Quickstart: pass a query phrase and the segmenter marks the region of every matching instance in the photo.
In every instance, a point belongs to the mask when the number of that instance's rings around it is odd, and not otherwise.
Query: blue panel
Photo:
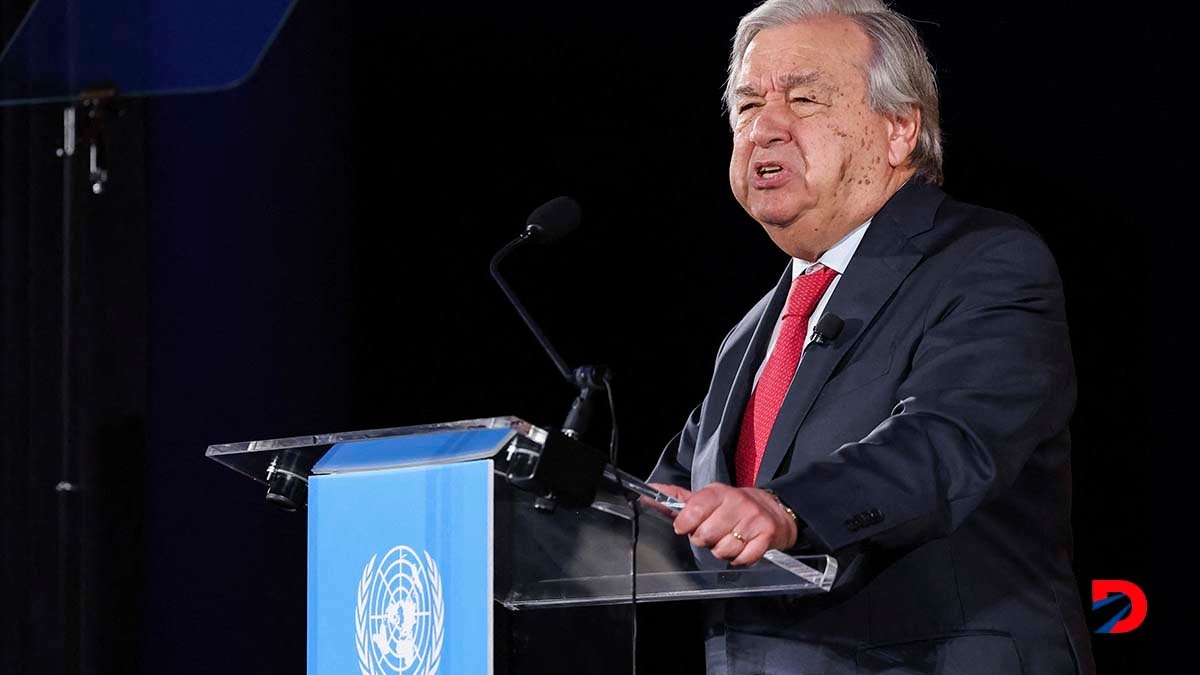
[[[506,428],[460,430],[348,442],[334,444],[314,466],[312,471],[317,474],[359,471],[371,469],[457,462],[491,458],[505,446],[516,431]]]
[[[492,461],[475,462],[338,475],[314,476],[310,482],[309,511],[308,675],[404,672],[416,675],[432,672],[470,675],[491,673],[492,646]]]
[[[0,58],[0,104],[71,99],[87,88],[115,86],[122,95],[133,96],[191,91],[211,91],[235,86],[253,72],[297,0],[38,0]]]

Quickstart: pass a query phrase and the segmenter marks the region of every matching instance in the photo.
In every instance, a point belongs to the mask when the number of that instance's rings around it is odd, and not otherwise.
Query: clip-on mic
[[[814,326],[812,332],[812,341],[817,344],[828,344],[833,342],[840,334],[844,327],[844,321],[839,317],[832,313],[825,313]]]

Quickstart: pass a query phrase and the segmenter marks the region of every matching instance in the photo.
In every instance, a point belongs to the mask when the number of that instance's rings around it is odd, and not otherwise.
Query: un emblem
[[[435,561],[426,551],[421,558],[410,546],[396,546],[387,552],[376,566],[377,556],[373,556],[364,567],[359,586],[355,620],[357,650],[361,675],[435,675],[438,671],[443,643],[444,607],[440,575]]]

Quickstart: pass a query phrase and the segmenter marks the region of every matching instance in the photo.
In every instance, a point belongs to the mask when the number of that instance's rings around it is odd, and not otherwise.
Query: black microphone
[[[572,370],[552,344],[499,273],[499,263],[518,247],[531,240],[540,243],[550,243],[562,238],[577,228],[581,220],[581,210],[577,202],[569,197],[561,196],[547,202],[533,211],[527,219],[525,232],[496,253],[490,266],[492,276],[565,379],[580,391],[562,427],[563,433],[577,439],[584,435],[592,417],[593,394],[598,391],[608,391],[611,400],[611,371],[601,367],[585,366]],[[610,453],[614,456],[616,450],[614,441]],[[615,439],[615,414],[613,423]]]
[[[818,321],[813,328],[812,333],[812,340],[817,344],[827,344],[833,342],[840,334],[844,327],[844,321],[839,317],[832,313],[825,313]]]
[[[581,210],[577,202],[568,196],[560,196],[547,202],[533,211],[527,219],[526,224],[526,232],[536,243],[551,243],[568,235],[581,223]]]

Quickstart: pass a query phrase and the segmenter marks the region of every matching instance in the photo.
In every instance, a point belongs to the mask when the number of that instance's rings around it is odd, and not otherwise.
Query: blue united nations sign
[[[312,476],[309,487],[308,675],[489,675],[492,671],[493,628],[492,501],[493,468],[490,460],[424,467],[402,468]]]

